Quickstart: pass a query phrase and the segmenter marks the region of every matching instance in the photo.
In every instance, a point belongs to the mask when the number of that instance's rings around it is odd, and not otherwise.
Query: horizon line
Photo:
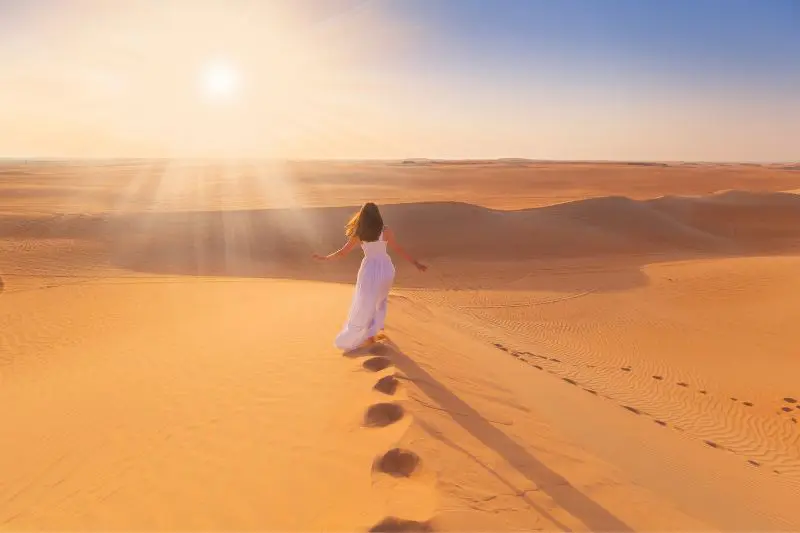
[[[275,158],[252,156],[231,157],[215,156],[203,157],[195,156],[28,156],[0,156],[0,163],[18,162],[108,162],[131,161],[185,161],[230,162],[264,161],[290,163],[302,162],[337,163],[403,163],[407,164],[466,163],[494,162],[519,163],[578,164],[582,163],[599,164],[641,164],[645,165],[716,164],[741,165],[799,165],[800,160],[672,160],[646,159],[550,159],[519,157],[433,158],[435,157],[369,158],[348,157],[318,158]]]

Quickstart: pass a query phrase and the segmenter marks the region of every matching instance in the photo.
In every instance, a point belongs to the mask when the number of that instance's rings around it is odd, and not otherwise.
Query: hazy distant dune
[[[414,203],[383,206],[385,216],[413,249],[427,258],[479,260],[490,256],[493,260],[522,260],[549,257],[592,257],[638,253],[707,254],[786,252],[800,249],[800,196],[784,193],[755,193],[732,191],[708,197],[670,197],[641,201],[620,197],[594,198],[539,208],[513,211],[499,211],[461,203]],[[336,208],[280,209],[214,212],[153,213],[114,215],[5,216],[0,219],[0,238],[27,239],[55,238],[94,242],[128,266],[149,271],[188,269],[197,274],[206,266],[215,274],[223,274],[228,267],[234,275],[238,258],[252,268],[259,264],[273,266],[303,263],[314,249],[337,247],[342,240],[343,222],[356,206]]]

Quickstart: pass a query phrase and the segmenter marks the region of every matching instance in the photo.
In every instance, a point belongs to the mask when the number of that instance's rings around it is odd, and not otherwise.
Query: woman
[[[351,351],[364,345],[374,343],[379,332],[383,330],[387,309],[388,296],[395,276],[395,269],[391,259],[387,252],[387,245],[411,263],[422,272],[426,271],[427,267],[411,257],[397,242],[393,233],[384,223],[378,207],[373,203],[367,203],[354,215],[346,226],[347,243],[339,250],[326,256],[314,255],[316,260],[330,260],[344,257],[360,243],[364,256],[358,273],[355,291],[347,322],[335,340],[335,346],[344,351]]]

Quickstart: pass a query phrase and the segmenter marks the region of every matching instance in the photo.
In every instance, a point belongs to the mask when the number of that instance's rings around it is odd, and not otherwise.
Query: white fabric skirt
[[[395,269],[390,257],[386,255],[363,258],[358,274],[355,290],[347,321],[342,330],[337,336],[334,343],[337,348],[344,351],[350,351],[360,346],[369,338],[374,336],[384,328],[387,309],[388,297],[395,275]]]

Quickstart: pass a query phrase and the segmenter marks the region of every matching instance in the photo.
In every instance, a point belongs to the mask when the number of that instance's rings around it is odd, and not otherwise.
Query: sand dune
[[[653,262],[656,257],[683,258],[794,252],[800,239],[800,195],[734,191],[702,197],[665,197],[649,200],[634,200],[622,197],[593,198],[527,210],[501,211],[456,202],[383,205],[385,216],[419,256],[438,261],[464,261],[473,263],[590,258],[600,257],[630,259],[650,254],[639,263]],[[96,256],[87,266],[101,261],[127,270],[160,274],[286,277],[330,281],[332,276],[341,281],[352,278],[353,261],[334,272],[321,270],[307,260],[314,250],[338,247],[342,241],[342,223],[355,207],[348,207],[233,211],[82,215],[0,215],[0,237],[19,242],[70,242],[73,250]],[[471,230],[462,231],[466,220]],[[414,283],[401,277],[400,283]]]
[[[208,162],[51,162],[0,168],[0,473],[0,530],[166,530],[501,531],[792,530],[800,528],[800,429],[797,346],[800,197],[786,192],[800,187],[798,173],[768,166],[706,166],[508,162],[300,163],[267,169],[253,162],[230,167]],[[366,197],[380,202],[387,220],[409,249],[432,265],[425,277],[399,263],[386,338],[374,350],[343,357],[330,346],[349,303],[358,258],[325,267],[308,260],[309,253],[339,246],[345,217]]]

